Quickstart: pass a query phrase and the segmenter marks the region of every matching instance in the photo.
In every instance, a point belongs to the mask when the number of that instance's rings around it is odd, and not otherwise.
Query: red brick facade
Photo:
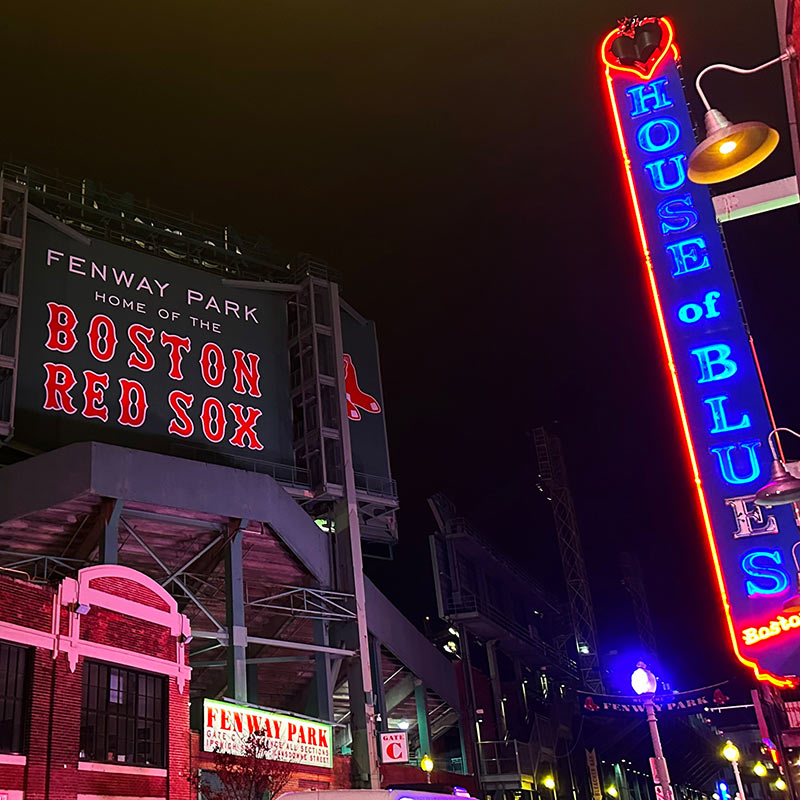
[[[29,677],[27,695],[25,748],[21,754],[0,754],[0,793],[7,792],[9,800],[96,800],[125,797],[189,800],[189,686],[184,643],[189,634],[188,622],[159,585],[139,572],[118,566],[97,566],[80,571],[77,580],[66,578],[56,589],[0,576],[0,640],[28,648]],[[88,659],[166,676],[165,764],[163,768],[133,766],[129,764],[81,761],[80,748],[83,670]]]

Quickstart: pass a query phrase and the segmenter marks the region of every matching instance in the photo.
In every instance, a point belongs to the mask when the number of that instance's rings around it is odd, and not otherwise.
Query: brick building
[[[79,570],[76,578],[65,577],[56,588],[0,574],[0,796],[11,800],[55,798],[62,800],[97,800],[120,797],[189,799],[189,673],[185,644],[190,635],[188,619],[178,611],[176,601],[152,579],[132,569],[116,565],[100,565]]]

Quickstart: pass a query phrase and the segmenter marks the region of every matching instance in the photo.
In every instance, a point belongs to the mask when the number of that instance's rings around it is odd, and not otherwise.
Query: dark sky
[[[400,543],[394,564],[373,569],[387,593],[417,621],[434,610],[426,539],[433,526],[424,498],[440,488],[526,568],[557,588],[559,571],[548,507],[534,487],[535,471],[526,431],[557,419],[565,445],[605,649],[616,647],[631,625],[620,614],[616,553],[623,548],[639,553],[649,577],[650,601],[666,669],[684,688],[733,674],[660,353],[601,90],[596,47],[618,17],[633,13],[669,14],[675,22],[688,83],[705,64],[720,60],[748,66],[777,55],[775,23],[769,2],[674,0],[668,7],[630,7],[621,0],[582,0],[569,4],[521,0],[365,2],[318,0],[250,3],[168,2],[128,3],[13,3],[3,11],[3,104],[0,155],[96,181],[155,204],[270,238],[277,245],[315,254],[343,273],[345,298],[378,323],[392,461],[401,492]],[[727,238],[781,424],[797,424],[794,300],[800,285],[795,259],[800,247],[796,208],[733,224]],[[779,70],[747,78],[716,74],[706,84],[712,100],[735,121],[757,117],[787,132]],[[747,179],[753,184],[792,173],[791,155],[785,138],[776,154]]]

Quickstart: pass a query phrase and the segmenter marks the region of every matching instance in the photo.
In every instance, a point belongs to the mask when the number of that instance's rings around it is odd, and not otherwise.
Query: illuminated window
[[[27,658],[28,651],[24,648],[0,642],[0,753],[21,753],[23,748],[27,713],[26,692]]]
[[[154,766],[164,766],[165,702],[164,677],[105,664],[87,661],[84,665],[82,716],[80,736],[80,757],[84,760]]]

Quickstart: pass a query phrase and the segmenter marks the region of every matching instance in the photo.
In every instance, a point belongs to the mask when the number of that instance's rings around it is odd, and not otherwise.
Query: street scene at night
[[[607,0],[567,7],[515,1],[386,5],[308,1],[244,7],[209,3],[18,5],[4,15],[5,110],[0,137],[0,800],[800,800],[800,419],[794,298],[799,294],[800,8],[790,0],[631,7]]]

